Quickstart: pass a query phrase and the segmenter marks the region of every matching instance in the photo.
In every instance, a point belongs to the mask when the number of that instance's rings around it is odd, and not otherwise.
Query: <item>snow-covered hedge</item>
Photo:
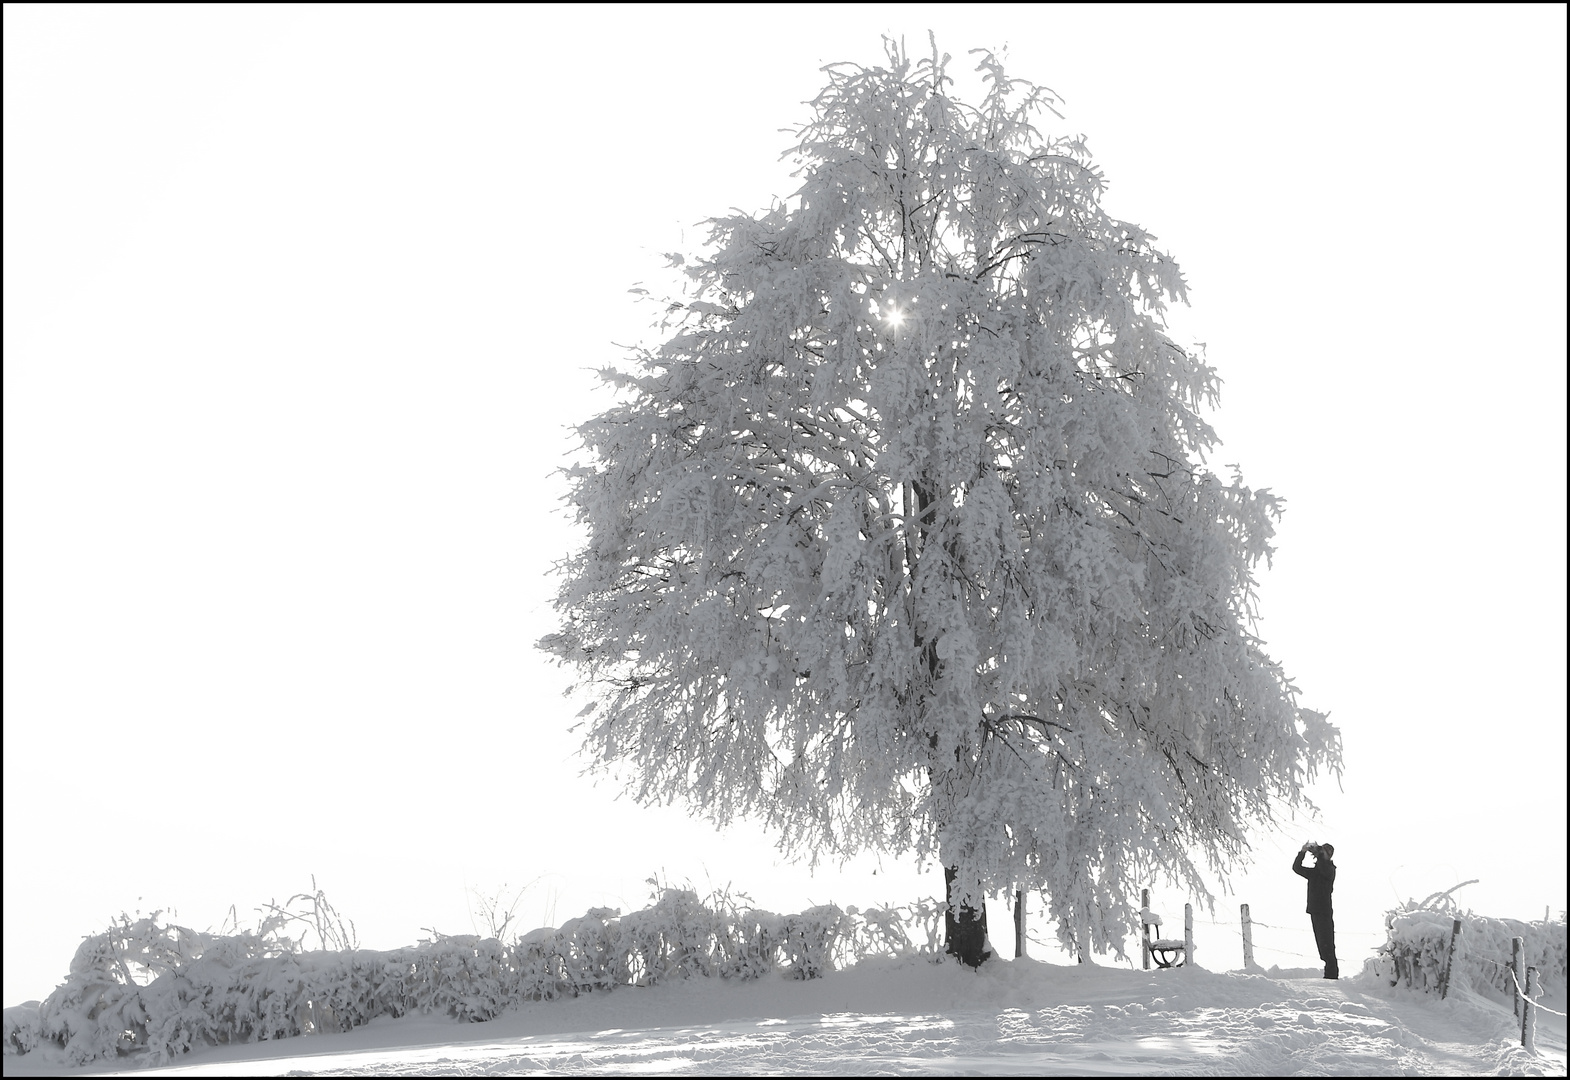
[[[512,1005],[697,975],[749,979],[776,974],[806,980],[870,955],[936,954],[941,906],[929,903],[910,909],[855,909],[826,905],[784,916],[735,904],[724,894],[702,901],[694,891],[658,886],[651,906],[623,917],[616,909],[596,908],[558,928],[541,928],[508,945],[494,938],[440,935],[414,946],[386,951],[359,949],[303,951],[269,920],[260,932],[208,935],[152,918],[123,918],[79,947],[65,982],[43,1001],[5,1009],[3,1040],[7,1056],[56,1046],[72,1065],[127,1054],[146,1054],[162,1062],[202,1045],[257,1041],[354,1028],[377,1017],[436,1012],[461,1021],[487,1021]],[[924,940],[916,944],[905,928],[919,926]]]
[[[1506,993],[1512,991],[1512,981],[1507,969],[1512,953],[1511,938],[1523,937],[1526,966],[1536,967],[1547,985],[1565,986],[1567,970],[1567,928],[1565,920],[1528,922],[1486,917],[1459,909],[1446,893],[1418,903],[1410,901],[1386,913],[1387,940],[1372,963],[1389,982],[1429,992],[1438,992],[1452,935],[1453,921],[1459,918],[1463,926],[1452,963],[1451,984]]]

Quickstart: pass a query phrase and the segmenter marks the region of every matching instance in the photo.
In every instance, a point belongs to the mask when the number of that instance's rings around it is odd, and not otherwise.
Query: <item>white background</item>
[[[1338,845],[1342,971],[1354,973],[1391,903],[1480,877],[1459,898],[1483,914],[1536,918],[1565,907],[1565,7],[1139,8],[889,6],[852,8],[5,7],[5,400],[4,1002],[42,997],[62,978],[77,942],[123,910],[172,908],[198,929],[319,882],[372,948],[412,942],[424,927],[471,933],[469,890],[517,892],[524,927],[568,919],[592,904],[641,907],[648,875],[740,888],[771,909],[908,900],[942,891],[939,871],[872,857],[840,874],[780,863],[763,832],[741,824],[720,833],[678,808],[640,809],[578,775],[567,672],[546,665],[532,643],[552,628],[550,565],[577,541],[558,511],[571,424],[608,405],[593,377],[648,321],[626,289],[662,283],[660,251],[696,249],[707,215],[760,208],[794,190],[782,153],[831,61],[881,62],[880,32],[903,34],[919,54],[932,27],[973,98],[968,48],[1008,46],[1009,71],[1057,90],[1067,119],[1048,130],[1083,132],[1111,182],[1110,211],[1152,229],[1188,274],[1194,306],[1174,319],[1179,338],[1204,340],[1224,380],[1218,457],[1289,499],[1273,569],[1263,573],[1263,637],[1347,739],[1347,778],[1315,789],[1326,816],[1256,837],[1259,862],[1238,872],[1218,918],[1248,900],[1281,949],[1312,953],[1290,854],[1309,836]],[[1235,967],[1236,938],[1201,927],[1201,964]],[[1157,883],[1157,909],[1180,913],[1183,897]]]

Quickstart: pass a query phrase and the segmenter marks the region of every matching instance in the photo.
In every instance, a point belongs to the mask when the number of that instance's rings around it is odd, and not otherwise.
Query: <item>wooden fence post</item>
[[[1528,966],[1527,973],[1526,993],[1523,1000],[1522,1013],[1522,1045],[1527,1051],[1535,1054],[1535,1012],[1532,994],[1538,989],[1538,968]]]
[[[1015,894],[1015,906],[1014,915],[1016,944],[1015,953],[1015,958],[1021,958],[1026,956],[1025,935],[1025,912],[1024,901],[1025,895],[1022,890],[1017,890]]]
[[[1150,895],[1149,889],[1142,889],[1142,904],[1140,933],[1142,954],[1142,968],[1148,971],[1150,967],[1151,955],[1148,932],[1145,923],[1149,911]]]
[[[1518,1019],[1521,1014],[1521,1005],[1523,970],[1523,951],[1524,941],[1522,937],[1512,937],[1512,956],[1511,961],[1513,1012]]]
[[[1441,997],[1442,1001],[1447,996],[1451,973],[1451,969],[1457,941],[1462,931],[1462,923],[1460,919],[1454,919],[1451,939],[1444,967],[1441,976]]]
[[[1185,904],[1184,949],[1184,966],[1186,967],[1192,964],[1193,944],[1193,917],[1192,904]]]
[[[1241,918],[1244,966],[1245,971],[1252,970],[1255,966],[1251,929],[1250,905],[1244,902],[1241,906]]]

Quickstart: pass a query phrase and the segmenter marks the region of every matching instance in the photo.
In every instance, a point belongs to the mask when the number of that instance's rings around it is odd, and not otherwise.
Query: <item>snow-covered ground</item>
[[[1112,966],[1062,966],[1023,961],[989,963],[978,972],[916,959],[872,959],[815,981],[701,979],[523,1006],[480,1026],[430,1017],[379,1020],[353,1032],[198,1050],[170,1068],[129,1070],[136,1074],[381,1075],[680,1073],[711,1074],[832,1073],[881,1074],[1188,1075],[1565,1075],[1566,1043],[1564,1019],[1539,1011],[1537,1057],[1523,1051],[1510,1005],[1464,989],[1446,999],[1386,987],[1368,974],[1329,984],[1307,969],[1248,975],[1195,969],[1147,972]],[[110,1074],[112,1069],[69,1069],[37,1053],[5,1059],[4,1075]],[[1564,1011],[1563,991],[1543,1002]]]

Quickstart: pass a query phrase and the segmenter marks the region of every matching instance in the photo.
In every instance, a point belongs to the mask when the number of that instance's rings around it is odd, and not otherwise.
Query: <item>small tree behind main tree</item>
[[[1198,860],[1224,878],[1247,848],[1246,828],[1308,803],[1303,787],[1322,768],[1341,770],[1339,735],[1322,715],[1297,706],[1296,689],[1254,634],[1254,567],[1268,554],[1280,500],[1204,467],[1217,438],[1198,411],[1217,396],[1215,371],[1165,336],[1164,305],[1186,294],[1178,267],[1141,228],[1109,217],[1099,204],[1104,184],[1080,139],[1043,139],[1032,122],[1055,104],[1050,92],[1008,76],[992,53],[979,53],[986,90],[978,108],[952,97],[946,54],[915,62],[890,41],[887,67],[833,66],[798,141],[801,189],[766,213],[715,218],[707,251],[684,266],[690,295],[667,314],[664,343],[602,373],[622,402],[577,428],[587,453],[567,474],[587,547],[561,564],[561,629],[540,646],[584,671],[602,707],[586,721],[586,750],[600,767],[630,766],[630,789],[642,801],[683,800],[723,824],[742,814],[764,818],[788,852],[846,857],[869,848],[937,860],[947,871],[950,951],[974,966],[983,960],[984,897],[1020,888],[1044,893],[1065,946],[1120,949],[1138,884],[1158,874],[1207,896]]]

